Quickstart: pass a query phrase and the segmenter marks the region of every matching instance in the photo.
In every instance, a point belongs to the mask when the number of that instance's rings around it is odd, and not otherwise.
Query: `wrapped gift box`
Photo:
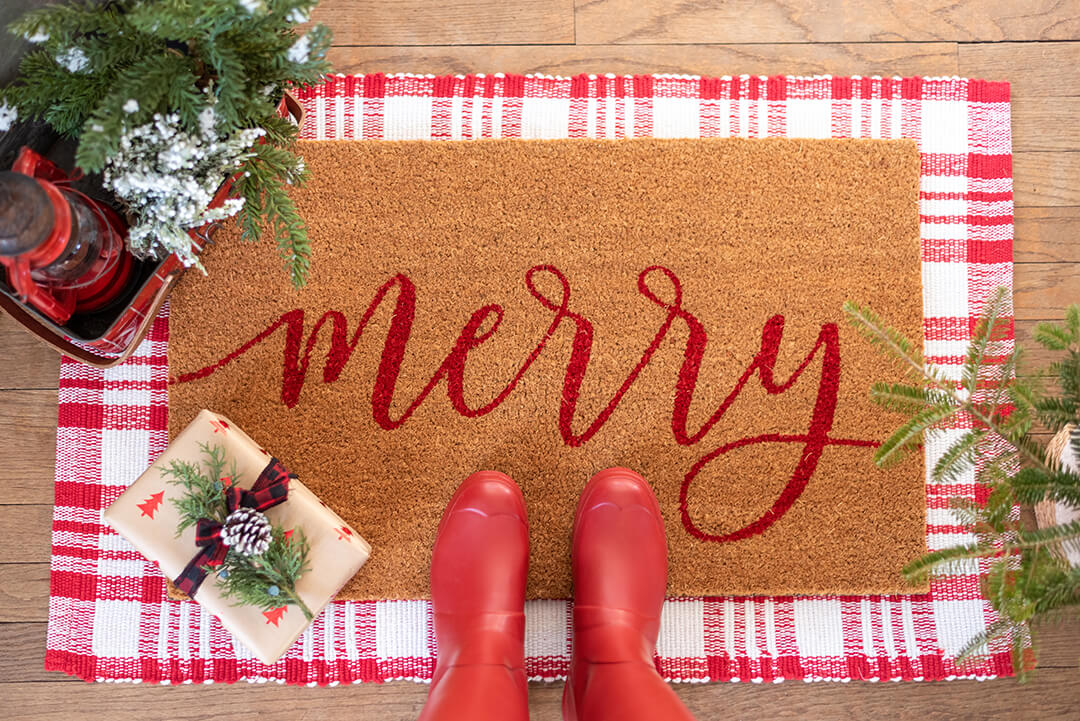
[[[204,464],[205,456],[199,444],[220,445],[224,450],[229,470],[235,462],[239,487],[249,489],[272,460],[270,454],[226,418],[204,409],[176,438],[167,449],[104,513],[105,520],[150,560],[157,563],[166,577],[175,580],[201,549],[195,543],[196,527],[190,527],[177,537],[181,516],[172,500],[184,497],[185,488],[163,473],[173,460]],[[272,525],[301,530],[310,543],[309,570],[297,580],[296,591],[316,617],[369,558],[370,544],[294,477],[289,478],[287,500],[264,511]],[[220,619],[224,627],[266,664],[277,662],[309,624],[299,607],[291,605],[269,610],[248,606],[240,606],[222,596],[220,579],[211,572],[197,589],[195,600]]]

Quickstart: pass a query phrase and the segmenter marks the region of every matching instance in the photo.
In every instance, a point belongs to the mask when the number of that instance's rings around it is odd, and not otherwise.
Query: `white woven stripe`
[[[555,139],[568,137],[570,98],[523,98],[523,118],[522,133],[524,138],[533,139]],[[463,132],[460,113],[452,118],[452,138],[461,139]],[[459,106],[466,102],[462,99],[454,99],[459,101]]]
[[[743,620],[746,637],[744,653],[749,657],[755,659],[760,657],[760,651],[758,647],[758,628],[759,622],[756,616],[756,602],[752,599],[747,599],[743,601]]]
[[[933,605],[939,641],[942,649],[951,656],[957,656],[972,638],[985,629],[981,620],[984,616],[987,602],[981,600],[960,600],[934,601]]]
[[[357,635],[356,631],[358,628],[356,608],[357,610],[357,604],[350,603],[344,605],[345,654],[349,660],[358,660],[360,656],[357,645]]]
[[[95,609],[94,618],[93,651],[98,656],[121,658],[137,658],[139,654],[139,621],[140,607],[138,603],[125,601],[97,600]]]
[[[428,601],[387,601],[376,604],[376,655],[381,658],[417,658],[429,656],[427,638],[428,634],[427,621],[429,614]]]
[[[836,599],[795,599],[795,632],[800,655],[812,657],[841,656],[843,652],[842,640],[843,638],[840,600]]]
[[[320,619],[322,623],[322,657],[329,661],[334,661],[337,657],[337,650],[338,645],[337,638],[339,634],[338,621],[340,615],[338,606],[334,604],[329,604],[324,611]]]
[[[101,433],[101,478],[103,484],[124,489],[146,469],[149,452],[149,434],[145,431],[104,429]]]
[[[657,655],[669,658],[696,658],[705,656],[704,641],[704,603],[701,599],[670,600],[664,603],[661,615],[660,633],[657,645]]]
[[[562,657],[568,653],[567,603],[557,600],[532,600],[525,603],[525,654],[531,657]]]

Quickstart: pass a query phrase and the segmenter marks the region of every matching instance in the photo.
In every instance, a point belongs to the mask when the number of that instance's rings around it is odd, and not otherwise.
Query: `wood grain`
[[[1034,341],[1034,331],[1039,322],[1034,320],[1017,320],[1014,325],[1015,342],[1023,348],[1023,353],[1018,371],[1019,375],[1027,377],[1039,375],[1053,362],[1060,360],[1062,356],[1060,352],[1046,350]],[[1064,310],[1060,310],[1052,320],[1059,323],[1063,320]],[[1074,302],[1080,302],[1079,298]]]
[[[1013,158],[1014,192],[1014,201],[1017,207],[1055,207],[1080,205],[1080,152],[1017,152]]]
[[[312,13],[312,21],[324,23],[333,30],[335,45],[414,45],[437,44],[453,45],[500,44],[574,43],[574,17],[573,0],[470,0],[466,2],[431,2],[427,0],[397,0],[391,3],[374,0],[323,0]]]
[[[1075,700],[1080,694],[1080,676],[1074,669],[1043,669],[1030,684],[1020,685],[1012,681],[958,681],[946,683],[840,684],[787,682],[778,684],[681,684],[673,687],[699,721],[762,720],[783,721],[869,719],[904,721],[948,720],[963,721],[974,718],[992,718],[996,721],[1059,721],[1075,719]],[[147,717],[193,721],[247,721],[256,713],[260,721],[294,721],[299,716],[306,719],[357,719],[385,721],[414,721],[427,695],[427,685],[403,682],[348,688],[327,689],[241,683],[232,687],[189,685],[166,687],[151,685],[70,683],[51,681],[7,684],[4,688],[8,721],[39,721],[61,711],[66,721],[144,721]],[[531,721],[555,721],[560,719],[561,684],[531,684],[529,690]]]
[[[1080,153],[1076,153],[1080,123],[1080,41],[1080,4],[1075,0],[814,0],[578,0],[576,11],[573,0],[404,0],[397,2],[323,0],[313,19],[330,23],[338,41],[330,59],[340,72],[509,72],[572,75],[580,72],[734,74],[958,75],[1008,80],[1012,83],[1016,189],[1016,317],[1060,319],[1063,302],[1080,299]],[[259,719],[416,719],[428,687],[409,683],[318,689],[243,684],[231,687],[84,684],[41,670],[48,602],[48,552],[56,412],[57,358],[0,318],[0,390],[0,404],[0,431],[6,475],[0,527],[8,539],[23,533],[23,540],[0,551],[0,679],[5,716],[14,719],[114,719],[177,718],[222,721]],[[701,721],[717,719],[1055,719],[1075,718],[1080,681],[1076,668],[1080,628],[1073,624],[1037,628],[1043,666],[1032,683],[1021,686],[1011,681],[881,684],[680,685],[675,687]],[[530,697],[533,721],[558,720],[561,684],[533,687]],[[1017,320],[1017,340],[1029,348],[1028,361],[1043,365],[1051,357],[1030,342],[1035,320]],[[0,80],[7,80],[23,43],[0,43]],[[0,2],[0,24],[47,0]],[[6,136],[16,146],[30,135]]]
[[[533,73],[569,76],[580,73],[656,73],[712,75],[769,74],[810,75],[814,74],[911,75],[952,75],[957,73],[956,46],[951,43],[915,43],[911,44],[822,44],[686,45],[491,47],[334,47],[328,59],[337,73],[404,72],[443,74],[461,74],[481,72]]]
[[[0,438],[7,441],[3,456],[5,472],[3,503],[10,504],[42,503],[51,504],[53,499],[51,490],[54,472],[57,407],[57,390],[0,391]],[[4,364],[0,364],[0,376],[4,373]]]
[[[55,389],[59,373],[60,355],[24,330],[15,321],[5,314],[0,313],[0,344],[5,358],[18,361],[5,363],[1,361],[3,372],[0,376],[0,389]]]
[[[699,0],[688,2],[671,2],[664,0],[577,0],[577,43],[751,43],[767,41],[800,42],[852,42],[1058,40],[1073,39],[1080,31],[1080,8],[1074,0],[1027,0],[1023,4],[1001,0],[928,0],[922,3],[899,0],[820,0],[811,4],[794,0]]]
[[[1014,261],[1018,263],[1025,262],[1051,262],[1080,263],[1080,207],[1061,207],[1059,208],[1016,208],[1014,216]]]
[[[4,450],[4,462],[9,470],[5,474],[5,491],[2,504],[52,503],[51,492],[47,497],[43,494],[51,488],[54,469],[57,414],[57,389],[48,390],[0,390],[0,438],[10,441]],[[5,368],[0,363],[0,374]],[[0,342],[5,338],[0,334]]]
[[[47,623],[0,623],[0,662],[0,675],[7,683],[51,681],[66,681],[71,677],[61,678],[44,670]]]
[[[48,615],[47,603],[42,603],[49,595],[49,563],[0,563],[0,624],[19,622],[47,621]]]
[[[1063,310],[1069,303],[1080,302],[1080,281],[1077,277],[1077,269],[1074,265],[1065,263],[1024,263],[1014,265],[1014,313],[1017,320],[1062,320]]]
[[[49,561],[52,517],[52,506],[41,504],[28,504],[24,505],[0,505],[0,527],[3,531],[7,540],[0,545],[0,563],[40,563]]]
[[[1041,42],[1037,43],[1021,43],[963,44],[958,47],[959,75],[1011,81],[1012,98],[1043,97],[1074,97],[1080,95],[1080,75],[1075,71],[1080,64],[1080,42]]]
[[[1075,118],[1080,118],[1080,97],[1055,98],[1037,97],[1019,97],[1012,101],[1011,112],[1014,152],[1025,151],[1080,151],[1080,123],[1074,122]]]

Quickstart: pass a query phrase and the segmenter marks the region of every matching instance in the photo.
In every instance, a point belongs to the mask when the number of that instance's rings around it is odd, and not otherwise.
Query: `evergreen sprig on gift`
[[[0,132],[17,117],[45,120],[61,134],[79,139],[76,161],[87,172],[105,172],[135,128],[155,128],[167,120],[171,127],[164,142],[179,137],[190,146],[190,155],[208,152],[242,132],[262,129],[264,142],[235,157],[224,174],[219,166],[185,166],[203,186],[217,187],[230,173],[238,173],[235,191],[244,203],[230,206],[228,215],[239,211],[243,238],[254,241],[266,230],[274,237],[293,284],[302,285],[308,272],[310,251],[306,228],[286,190],[306,178],[303,161],[291,151],[298,129],[277,115],[276,108],[285,87],[315,83],[330,69],[325,60],[331,34],[323,25],[314,25],[302,36],[293,28],[307,22],[316,0],[114,0],[53,5],[26,13],[8,28],[38,46],[23,59],[17,81],[0,91]],[[162,217],[134,218],[168,240],[155,246],[136,245],[132,252],[162,257],[186,241],[176,229],[186,230],[221,218],[192,211],[175,221],[176,198],[170,198]],[[164,178],[178,171],[163,161],[154,171]],[[147,216],[145,191],[132,206]],[[187,265],[197,264],[195,257],[181,254]],[[208,180],[197,176],[199,171],[216,175]],[[111,188],[127,203],[123,189]],[[205,208],[205,192],[197,200]],[[125,169],[113,167],[114,177]]]
[[[281,527],[276,526],[272,528],[269,546],[260,554],[248,556],[230,546],[222,564],[217,567],[206,566],[202,569],[209,575],[216,574],[222,595],[235,601],[235,605],[251,605],[264,610],[271,610],[286,605],[296,605],[310,622],[313,618],[313,613],[296,591],[296,583],[309,569],[310,544],[299,527],[287,536]],[[170,477],[172,483],[183,486],[186,495],[173,501],[181,517],[176,536],[205,518],[224,525],[230,513],[224,496],[228,485],[244,485],[233,462],[228,475],[223,474],[226,464],[224,449],[219,445],[199,444],[205,460],[201,464],[173,459],[162,471],[163,476]]]
[[[270,610],[286,604],[296,605],[309,621],[314,619],[312,612],[295,591],[295,582],[308,568],[309,543],[300,530],[295,531],[291,538],[286,538],[283,529],[276,527],[272,531],[271,543],[259,562],[241,563],[225,563],[219,571],[219,578],[223,578],[222,591],[224,596],[235,600],[237,605],[252,605],[264,610]]]
[[[957,437],[935,463],[930,476],[938,484],[954,483],[975,467],[975,481],[989,490],[985,505],[963,498],[952,498],[953,513],[974,537],[972,542],[927,553],[904,569],[909,579],[922,581],[934,574],[969,573],[978,565],[984,566],[983,589],[999,619],[969,641],[959,658],[982,654],[998,641],[1010,643],[1017,672],[1022,679],[1034,668],[1034,641],[1030,626],[1034,619],[1056,619],[1080,609],[1080,567],[1073,567],[1063,550],[1080,547],[1080,521],[1044,528],[1029,528],[1016,510],[1047,499],[1080,509],[1080,474],[1067,469],[1031,434],[1037,423],[1053,432],[1069,434],[1069,449],[1080,459],[1080,305],[1068,308],[1064,324],[1039,323],[1034,338],[1043,348],[1063,355],[1041,375],[1056,378],[1059,395],[1043,394],[1039,377],[1025,378],[1015,375],[1023,354],[1020,347],[1008,353],[1001,341],[1007,337],[1010,293],[1002,287],[989,300],[970,344],[957,381],[925,361],[914,344],[870,310],[853,303],[844,304],[850,321],[866,338],[907,371],[908,382],[896,384],[876,383],[870,397],[884,408],[910,416],[876,451],[875,463],[884,466],[922,448],[923,439],[948,427],[969,429]]]
[[[173,478],[172,482],[183,486],[186,494],[173,502],[180,514],[181,520],[177,530],[177,537],[189,527],[196,526],[201,517],[221,521],[227,517],[228,511],[225,499],[223,477],[234,479],[238,476],[235,461],[231,465],[229,474],[223,473],[226,465],[224,449],[220,446],[200,443],[199,446],[204,455],[207,472],[203,472],[200,464],[174,459],[163,473]]]

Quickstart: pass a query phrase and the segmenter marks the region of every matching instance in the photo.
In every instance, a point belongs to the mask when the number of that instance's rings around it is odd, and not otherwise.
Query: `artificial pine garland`
[[[184,486],[186,494],[173,502],[182,517],[176,535],[206,518],[220,523],[224,526],[223,535],[229,543],[229,549],[221,565],[217,567],[203,566],[208,575],[216,573],[223,596],[236,600],[235,605],[251,605],[267,611],[289,604],[296,605],[310,622],[315,616],[296,592],[296,582],[308,569],[309,543],[299,527],[288,537],[283,528],[271,526],[262,513],[242,507],[230,514],[225,499],[226,485],[243,485],[233,462],[226,473],[225,450],[219,445],[200,444],[206,469],[200,464],[173,459],[162,474],[173,479],[169,482]],[[269,526],[268,543],[265,533]]]
[[[1080,548],[1080,521],[1039,529],[1027,528],[1014,509],[1049,500],[1080,509],[1080,474],[1059,466],[1058,459],[1031,435],[1036,423],[1053,432],[1068,433],[1071,452],[1080,459],[1080,304],[1068,307],[1064,324],[1038,323],[1034,337],[1041,346],[1063,356],[1040,375],[1057,380],[1059,396],[1043,394],[1039,377],[1016,376],[1023,352],[1019,346],[998,366],[987,365],[987,358],[1003,356],[998,345],[1008,327],[1009,289],[999,288],[987,305],[968,350],[959,381],[945,377],[922,357],[915,345],[870,310],[849,302],[844,307],[854,327],[907,371],[910,383],[874,384],[871,399],[888,410],[908,414],[911,418],[877,449],[875,463],[886,467],[911,452],[921,452],[924,434],[930,435],[959,417],[962,422],[951,427],[971,427],[944,452],[931,471],[933,481],[943,484],[954,482],[975,465],[976,481],[990,490],[985,505],[954,497],[952,507],[959,520],[971,531],[975,542],[930,552],[904,569],[912,580],[925,580],[929,575],[964,572],[964,564],[979,563],[989,567],[983,585],[987,597],[1000,619],[970,641],[959,657],[986,652],[993,640],[1010,642],[1018,675],[1023,680],[1035,665],[1030,624],[1035,618],[1057,618],[1080,611],[1080,566],[1072,566],[1062,548]]]
[[[0,131],[6,130],[17,117],[43,119],[64,136],[79,138],[76,161],[85,172],[106,172],[106,183],[127,205],[133,217],[132,250],[138,255],[160,258],[177,251],[187,265],[198,265],[185,231],[238,212],[243,238],[255,241],[265,229],[273,234],[293,284],[302,286],[309,268],[310,249],[305,226],[286,190],[307,178],[302,159],[290,151],[298,131],[292,123],[277,116],[276,108],[286,86],[316,83],[330,68],[324,59],[330,40],[328,28],[315,24],[299,37],[293,27],[307,22],[316,0],[112,0],[48,6],[25,14],[8,28],[38,46],[23,59],[16,82],[0,91]],[[207,212],[204,186],[215,188],[236,172],[238,201],[215,212]],[[130,150],[136,130],[157,141],[157,147],[140,148],[144,161],[132,178],[130,156],[117,166],[109,161]],[[205,160],[235,138],[246,141],[212,163]],[[164,191],[159,188],[176,175],[185,180]],[[252,145],[256,130],[262,141]],[[126,181],[109,184],[122,175]]]

